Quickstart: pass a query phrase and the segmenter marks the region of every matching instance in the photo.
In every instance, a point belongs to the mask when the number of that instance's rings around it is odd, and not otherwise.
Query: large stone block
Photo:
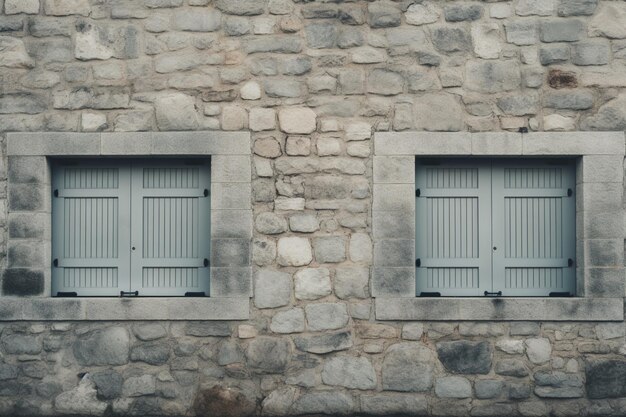
[[[275,333],[279,333],[284,334],[302,332],[305,330],[305,318],[303,309],[299,308],[295,308],[293,309],[276,313],[272,319],[270,326],[270,330]]]
[[[448,53],[461,52],[470,52],[472,49],[472,39],[470,33],[466,29],[454,27],[440,27],[431,31],[431,36],[434,47],[440,52]]]
[[[442,342],[437,344],[437,351],[439,359],[449,372],[461,374],[486,374],[490,372],[492,360],[492,346],[487,342],[452,341],[454,342]]]
[[[602,2],[597,13],[596,13],[589,23],[588,28],[589,36],[602,36],[615,39],[622,39],[626,38],[626,5],[622,2]]]
[[[297,399],[292,408],[292,412],[298,415],[307,415],[311,414],[316,415],[322,414],[335,415],[348,415],[356,410],[357,405],[351,396],[345,393],[334,390],[335,391],[309,391]]]
[[[377,379],[375,370],[370,361],[364,357],[356,357],[344,355],[337,356],[329,360],[325,363],[321,374],[323,383],[327,385],[344,387],[350,389],[355,389],[366,390],[375,389],[377,385]]]
[[[314,111],[308,108],[286,108],[279,110],[278,114],[280,127],[283,132],[295,134],[309,134],[316,130],[316,115]]]
[[[433,383],[433,372],[434,356],[432,351],[423,344],[415,342],[407,342],[392,345],[388,348],[382,364],[382,382],[383,390],[390,391],[419,392],[429,391]]]
[[[582,66],[599,65],[607,65],[610,61],[610,54],[611,56],[610,46],[607,42],[589,41],[582,42],[579,42],[574,45],[572,49],[572,63]]]
[[[297,237],[284,237],[279,239],[277,249],[278,247],[278,263],[283,266],[301,266],[308,265],[312,260],[312,252],[310,243],[308,239]]]
[[[472,61],[468,61],[466,65],[466,88],[485,93],[492,93],[517,89],[521,83],[521,75],[519,66],[514,60],[498,61],[481,61],[476,60]]]
[[[472,396],[472,386],[467,378],[456,376],[450,376],[437,379],[435,386],[435,394],[441,398],[468,398]]]
[[[5,269],[2,276],[2,294],[9,296],[27,296],[42,295],[44,288],[44,271],[19,268],[14,269]]]
[[[613,398],[621,398],[626,397],[626,361],[615,359],[597,359],[588,361],[585,366],[586,388],[588,397],[592,399]]]
[[[192,130],[197,129],[199,125],[198,118],[193,97],[180,93],[171,93],[157,98],[155,104],[157,124],[160,130]]]
[[[292,280],[289,274],[281,272],[262,269],[255,274],[255,294],[254,301],[257,308],[273,308],[286,305],[290,302],[291,298]]]
[[[338,236],[330,236],[328,237],[320,237],[314,239],[313,244],[315,254],[315,258],[318,263],[335,263],[344,261],[346,258],[346,242],[345,238]]]
[[[236,15],[251,16],[263,14],[266,8],[268,0],[217,0],[215,3],[216,7],[224,13]]]
[[[105,366],[108,365],[123,365],[129,362],[129,349],[130,339],[127,329],[120,327],[110,327],[104,329],[92,331],[82,336],[73,343],[73,354],[79,364],[84,366],[95,365]]]
[[[309,331],[316,331],[340,329],[348,324],[349,318],[346,305],[342,303],[321,303],[317,304],[308,304],[305,308],[305,310]]]
[[[196,8],[192,9],[191,8],[177,11],[173,16],[173,28],[177,30],[200,32],[212,32],[218,30],[221,25],[221,14],[218,10]]]
[[[464,112],[458,100],[452,95],[444,93],[430,93],[422,95],[415,105],[414,121],[417,128],[429,131],[459,131],[464,129]]]
[[[43,0],[43,6],[45,14],[50,15],[62,16],[71,15],[77,15],[88,16],[91,10],[91,8],[88,0]]]
[[[307,268],[297,272],[294,276],[295,282],[295,298],[302,300],[313,300],[321,298],[331,294],[332,290],[329,270],[325,268]]]
[[[327,333],[316,335],[294,337],[294,343],[297,348],[302,351],[318,354],[323,354],[336,351],[340,351],[348,349],[353,346],[351,331],[343,331],[335,333]]]
[[[540,38],[542,42],[571,42],[580,40],[585,34],[585,27],[583,21],[576,19],[558,19],[560,20],[553,19],[540,22]]]
[[[557,11],[559,16],[566,17],[570,16],[593,15],[596,8],[598,4],[598,0],[560,0],[559,2]]]
[[[262,373],[280,373],[285,370],[289,361],[291,354],[291,348],[289,342],[285,339],[265,337],[260,337],[251,341],[245,353],[248,365],[253,369]]]
[[[36,114],[41,113],[47,109],[47,100],[41,95],[30,93],[17,93],[13,94],[3,94],[0,98],[0,114],[24,113],[27,114]]]
[[[396,4],[386,0],[368,4],[369,22],[370,27],[375,28],[379,28],[400,26],[402,13]]]
[[[386,96],[395,95],[402,93],[404,88],[404,78],[400,73],[385,69],[373,69],[368,76],[368,92],[375,94]]]

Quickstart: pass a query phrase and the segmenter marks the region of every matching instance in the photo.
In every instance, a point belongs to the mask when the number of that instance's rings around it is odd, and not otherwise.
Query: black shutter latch
[[[484,296],[487,296],[498,297],[502,296],[502,291],[494,292],[492,292],[484,291]]]
[[[139,291],[120,291],[120,297],[129,297],[133,296],[136,297],[139,295]]]

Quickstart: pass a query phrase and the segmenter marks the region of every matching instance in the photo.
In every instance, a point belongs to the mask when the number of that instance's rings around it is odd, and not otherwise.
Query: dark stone
[[[482,12],[482,6],[473,4],[469,5],[464,5],[460,4],[447,7],[444,12],[445,20],[449,22],[472,21],[480,19]]]
[[[26,376],[31,378],[38,379],[43,379],[47,373],[48,370],[46,364],[37,360],[36,362],[27,362],[20,365],[21,372]]]
[[[34,246],[26,244],[18,244],[8,247],[8,268],[33,267],[41,267],[43,262],[40,252],[37,246]]]
[[[626,361],[620,360],[596,360],[587,362],[585,369],[587,394],[590,399],[613,398],[619,398],[626,397]]]
[[[340,9],[338,13],[338,18],[341,23],[348,25],[361,25],[365,23],[365,14],[361,8],[357,7],[351,7],[349,8]]]
[[[263,14],[268,0],[217,0],[215,3],[216,7],[224,13],[237,15],[250,16]]]
[[[522,360],[514,359],[505,359],[498,361],[495,365],[495,373],[499,375],[518,377],[523,377],[529,375],[529,373],[525,366],[524,362]]]
[[[436,67],[440,65],[441,59],[438,55],[429,52],[419,51],[417,53],[417,58],[420,65]]]
[[[490,372],[492,361],[492,349],[490,344],[486,342],[452,341],[454,342],[442,342],[437,344],[437,351],[439,359],[447,370],[453,373],[462,374],[486,374]]]
[[[306,25],[305,30],[308,46],[315,49],[329,48],[333,48],[336,44],[338,33],[337,26],[332,23],[318,23],[315,24]]]
[[[186,325],[185,330],[185,334],[191,336],[201,337],[218,336],[230,336],[232,332],[230,324],[228,322],[218,321],[207,321],[205,322],[191,322]]]
[[[193,406],[196,415],[201,416],[238,417],[246,417],[255,415],[256,405],[255,401],[247,396],[240,390],[236,388],[225,387],[216,385],[208,389],[200,390],[196,396]]]
[[[299,336],[294,338],[294,341],[296,348],[302,351],[313,353],[320,354],[349,349],[353,344],[351,334],[350,332],[338,332],[312,336]]]
[[[0,114],[10,114],[17,113],[36,114],[41,113],[47,109],[47,99],[43,96],[30,93],[16,93],[14,94],[3,94],[0,98]]]
[[[563,71],[558,69],[553,69],[549,71],[548,78],[548,82],[551,87],[556,89],[565,88],[575,88],[578,86],[578,82],[576,76],[574,72]]]
[[[34,336],[21,334],[8,334],[3,334],[1,341],[2,346],[5,352],[11,354],[21,354],[34,355],[39,354],[42,350],[42,345],[41,340]]]
[[[21,31],[24,27],[24,20],[20,17],[0,17],[0,32],[6,32]]]
[[[16,366],[8,364],[0,364],[0,381],[15,379],[18,377],[18,369]]]
[[[28,395],[32,392],[32,388],[28,385],[20,383],[13,381],[0,381],[0,396],[24,396]]]
[[[335,6],[327,5],[318,5],[320,6],[315,6],[304,8],[301,11],[303,17],[307,19],[318,19],[336,18],[338,15],[338,10]]]
[[[530,385],[521,383],[515,383],[509,385],[509,391],[508,395],[509,399],[516,400],[526,399],[530,397],[531,393],[531,389]]]
[[[401,26],[401,11],[396,4],[386,1],[379,1],[377,2],[369,3],[368,7],[369,17],[369,25],[373,28],[380,28]]]
[[[147,343],[143,344],[137,345],[131,349],[130,357],[131,361],[135,361],[144,362],[153,365],[161,365],[166,364],[170,356],[170,350],[168,345],[164,343]]]
[[[128,331],[122,327],[110,327],[105,329],[92,331],[83,336],[74,342],[73,347],[73,352],[77,362],[81,365],[123,365],[128,363],[129,355],[129,345],[130,343]]]
[[[49,399],[53,398],[57,396],[62,392],[63,392],[63,388],[61,384],[52,382],[42,382],[35,387],[35,391],[37,395],[43,398]]]
[[[103,399],[112,399],[117,398],[122,394],[123,378],[118,372],[111,370],[106,370],[92,374],[91,378],[96,385],[99,397]]]
[[[162,415],[160,404],[160,399],[153,397],[140,397],[135,400],[131,406],[129,411],[129,415],[134,416],[139,416],[143,417],[152,416],[157,416]]]
[[[598,0],[560,0],[557,10],[559,16],[565,17],[570,16],[574,16],[593,15],[598,3]]]
[[[31,17],[27,22],[27,29],[31,35],[37,37],[60,36],[71,36],[74,29],[72,22],[61,18],[43,18],[38,16],[36,17]]]
[[[33,270],[21,268],[17,268],[13,269],[7,269],[4,271],[2,283],[2,295],[24,296],[39,295],[43,293],[44,287],[44,275],[42,271]]]
[[[284,371],[289,363],[290,351],[290,344],[284,339],[265,337],[260,337],[250,342],[246,351],[246,356],[248,365],[255,370],[267,373],[280,373]]]
[[[444,27],[440,28],[437,28],[432,31],[432,41],[434,46],[438,51],[447,53],[456,52],[469,52],[472,48],[472,40],[469,32],[467,29],[455,27]]]

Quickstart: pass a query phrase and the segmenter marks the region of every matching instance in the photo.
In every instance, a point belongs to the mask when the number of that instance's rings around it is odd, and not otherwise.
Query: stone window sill
[[[458,320],[495,321],[624,321],[624,298],[618,298],[453,298],[449,297],[425,298],[394,298],[377,298],[375,302],[376,320],[413,320],[436,321]]]
[[[3,297],[0,303],[0,321],[27,321],[31,320],[54,321],[79,320],[105,321],[122,320],[245,320],[249,318],[249,298],[245,297],[193,298],[153,297],[136,298],[34,298]]]

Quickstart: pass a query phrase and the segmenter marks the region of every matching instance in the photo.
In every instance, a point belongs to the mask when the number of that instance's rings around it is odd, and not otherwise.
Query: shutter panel
[[[463,160],[434,161],[422,160],[416,163],[416,187],[419,191],[416,195],[416,257],[420,261],[416,268],[416,289],[418,297],[422,292],[439,292],[443,296],[472,296],[483,295],[483,291],[491,291],[490,214],[491,201],[490,188],[490,166],[484,162]]]
[[[130,240],[130,189],[129,185],[130,173],[129,169],[111,162],[101,161],[80,162],[69,161],[53,164],[52,232],[53,236],[52,255],[53,262],[52,275],[52,292],[54,296],[59,292],[75,292],[80,296],[117,296],[121,290],[125,291],[129,288],[130,262],[128,248]]]
[[[496,291],[501,290],[505,296],[547,296],[551,292],[567,292],[575,294],[575,189],[575,169],[572,163],[568,161],[550,163],[539,161],[496,161],[493,170],[493,236],[495,249],[493,255],[494,287]]]
[[[132,245],[135,249],[131,251],[132,278],[131,291],[139,291],[139,296],[179,296],[189,292],[204,292],[208,297],[209,291],[210,194],[210,169],[208,161],[169,160],[165,161],[135,161],[132,170]]]

